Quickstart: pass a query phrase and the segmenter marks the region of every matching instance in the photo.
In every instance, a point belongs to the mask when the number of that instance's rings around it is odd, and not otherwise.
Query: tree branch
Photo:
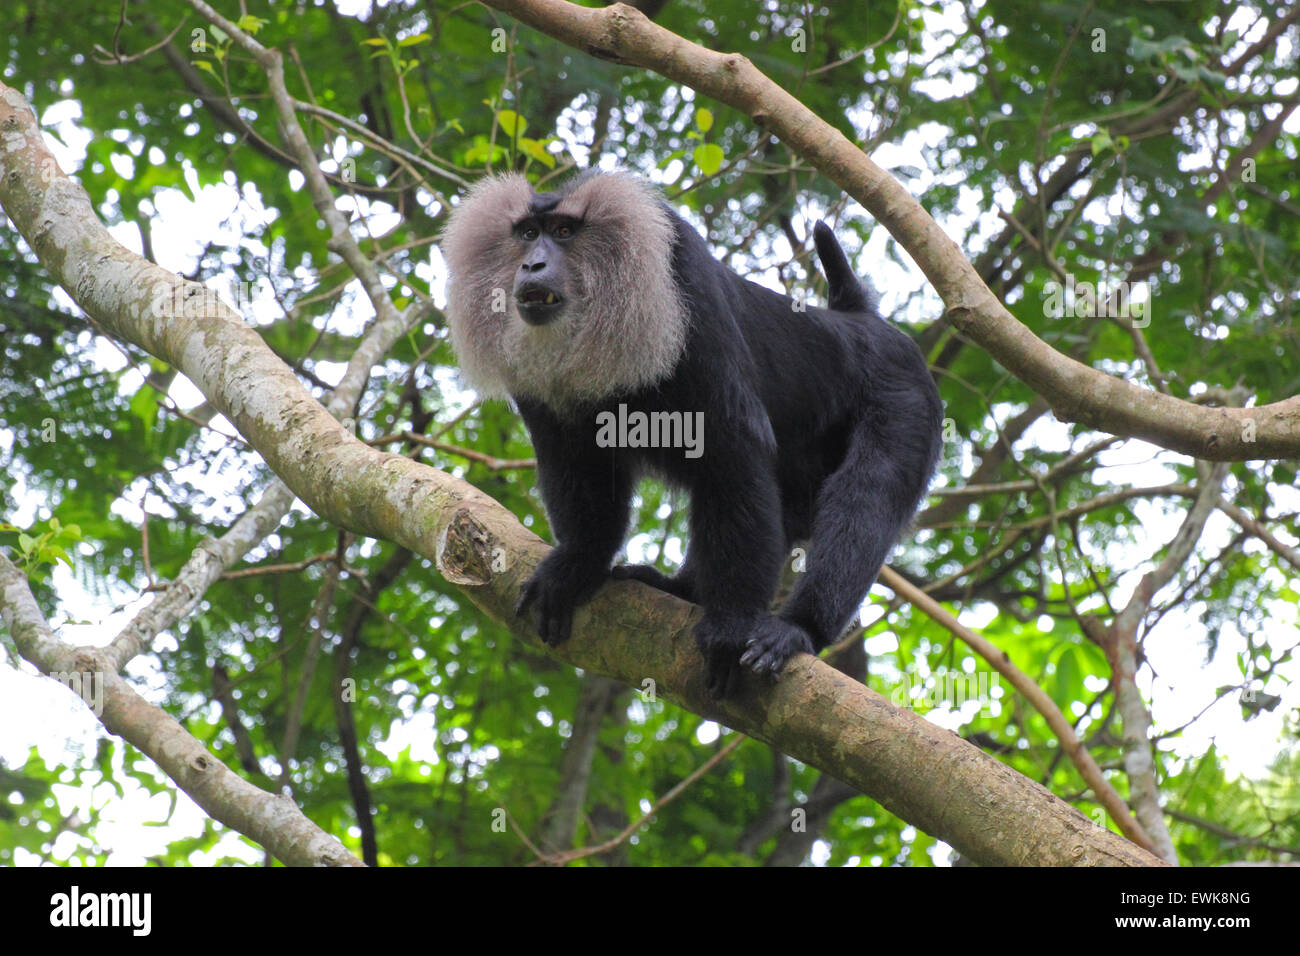
[[[359,866],[363,865],[332,836],[319,829],[290,799],[263,791],[230,770],[169,714],[145,700],[113,669],[108,666],[98,648],[68,646],[49,628],[20,570],[0,552],[0,614],[21,655],[44,673],[75,689],[105,727],[147,755],[211,817],[258,842],[287,865]]]

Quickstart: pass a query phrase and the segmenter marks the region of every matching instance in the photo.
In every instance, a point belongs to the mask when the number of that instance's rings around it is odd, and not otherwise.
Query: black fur
[[[527,395],[513,396],[536,447],[541,490],[558,544],[521,592],[518,612],[534,611],[542,640],[555,645],[569,636],[574,608],[589,600],[607,577],[639,580],[702,605],[705,613],[694,634],[708,664],[708,690],[722,697],[734,687],[742,664],[759,674],[776,675],[795,652],[816,652],[836,640],[853,618],[891,548],[927,490],[939,452],[943,407],[921,352],[906,333],[882,320],[828,227],[818,222],[814,239],[829,280],[831,309],[796,310],[792,300],[739,277],[713,257],[701,235],[670,209],[675,231],[672,265],[687,316],[685,349],[671,375],[653,385],[560,409]],[[625,538],[635,481],[647,471],[689,491],[691,501],[689,548],[682,568],[671,578],[648,566],[609,567]],[[603,448],[596,446],[596,414],[624,403],[632,411],[704,413],[704,453],[693,460],[674,448]],[[809,542],[806,566],[788,600],[775,616],[769,611],[783,563],[799,542]],[[534,211],[555,207],[553,197],[538,197]],[[549,255],[564,256],[564,243],[551,243]]]

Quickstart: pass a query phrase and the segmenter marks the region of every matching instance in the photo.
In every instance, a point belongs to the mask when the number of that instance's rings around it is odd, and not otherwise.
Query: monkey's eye
[[[526,241],[533,241],[540,237],[540,231],[538,227],[534,225],[530,225],[522,228],[520,235]]]
[[[561,224],[556,226],[553,232],[553,236],[558,239],[566,239],[572,236],[573,230],[571,226],[567,224]]]

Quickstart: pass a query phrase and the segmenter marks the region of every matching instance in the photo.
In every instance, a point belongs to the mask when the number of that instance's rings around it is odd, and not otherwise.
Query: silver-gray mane
[[[583,226],[569,243],[570,303],[559,318],[545,326],[529,326],[517,314],[513,293],[515,275],[523,256],[523,244],[514,237],[513,226],[527,215],[534,191],[520,174],[494,175],[477,182],[451,213],[441,237],[441,251],[449,269],[447,314],[454,348],[467,383],[482,395],[532,397],[558,408],[628,392],[663,380],[678,363],[685,344],[686,312],[672,272],[673,218],[663,198],[652,184],[627,172],[597,172],[583,177],[554,211],[583,220]]]

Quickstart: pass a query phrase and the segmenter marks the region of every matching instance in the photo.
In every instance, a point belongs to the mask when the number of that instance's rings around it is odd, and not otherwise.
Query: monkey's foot
[[[741,673],[739,658],[746,639],[758,622],[756,618],[726,614],[706,614],[694,629],[695,640],[707,666],[706,690],[715,701],[727,697],[738,687]]]
[[[679,575],[670,577],[651,566],[639,564],[617,565],[610,570],[610,578],[617,580],[636,580],[687,601],[694,602],[694,590],[690,583]]]
[[[815,654],[811,639],[806,632],[794,624],[776,616],[768,616],[757,623],[746,642],[746,649],[740,658],[740,663],[757,674],[775,677],[780,673],[790,658],[798,653]]]

